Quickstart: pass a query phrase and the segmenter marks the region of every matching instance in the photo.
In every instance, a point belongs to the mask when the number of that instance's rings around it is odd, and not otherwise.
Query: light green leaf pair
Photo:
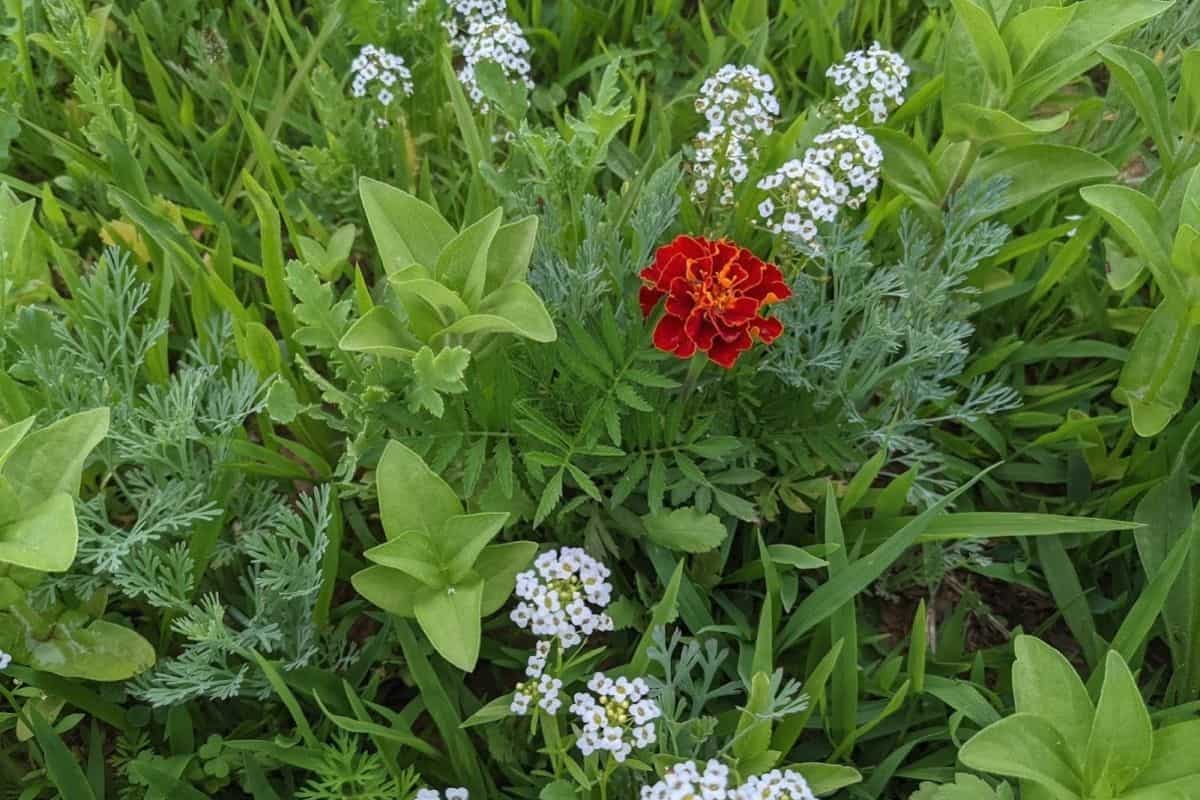
[[[970,768],[1025,781],[1055,800],[1160,800],[1190,796],[1200,785],[1200,764],[1193,756],[1200,744],[1200,727],[1192,721],[1154,731],[1150,716],[1135,680],[1123,658],[1109,651],[1099,697],[1095,704],[1073,666],[1059,652],[1032,636],[1017,638],[1013,678],[1016,713],[985,728],[966,743],[960,751],[960,760]]]
[[[43,572],[63,572],[74,562],[78,537],[74,503],[86,458],[108,431],[109,409],[101,408],[77,414],[32,432],[33,417],[0,430],[0,562]]]
[[[382,523],[388,541],[364,553],[375,564],[353,575],[352,583],[361,595],[385,610],[398,616],[415,618],[436,650],[448,661],[467,672],[473,669],[480,653],[481,619],[499,610],[514,589],[517,573],[524,569],[537,551],[536,543],[523,541],[492,544],[508,519],[508,513],[486,512],[468,514],[451,488],[413,451],[395,442],[388,443],[376,473]]]
[[[458,232],[430,205],[405,191],[365,178],[359,188],[396,304],[375,306],[353,325],[340,342],[342,349],[410,360],[422,345],[438,350],[455,344],[477,352],[497,335],[512,335],[540,342],[554,341],[557,333],[542,301],[525,282],[537,228],[536,218],[529,217],[503,225],[499,208]]]

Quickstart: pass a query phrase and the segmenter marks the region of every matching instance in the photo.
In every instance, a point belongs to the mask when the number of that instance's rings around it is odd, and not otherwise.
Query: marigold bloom
[[[640,292],[640,303],[644,316],[649,317],[659,300],[665,297],[665,314],[654,329],[653,340],[656,348],[688,359],[700,350],[721,367],[731,368],[743,352],[749,349],[756,340],[769,344],[782,333],[783,327],[779,320],[761,316],[762,307],[789,298],[792,293],[777,267],[763,262],[749,251],[727,240],[712,241],[704,238],[682,235],[656,251],[655,262],[640,273],[645,283]]]

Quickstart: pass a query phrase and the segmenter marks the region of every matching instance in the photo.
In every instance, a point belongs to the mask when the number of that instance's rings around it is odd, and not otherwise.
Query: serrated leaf
[[[642,521],[649,539],[657,544],[672,550],[694,553],[705,552],[719,546],[726,536],[726,530],[719,518],[711,514],[703,514],[691,507],[644,515]]]
[[[653,411],[653,407],[641,397],[633,387],[628,384],[622,383],[617,383],[614,388],[615,395],[626,405],[636,410],[649,413]]]
[[[556,470],[543,489],[534,517],[533,526],[538,527],[549,515],[557,505],[562,496],[563,470]]]

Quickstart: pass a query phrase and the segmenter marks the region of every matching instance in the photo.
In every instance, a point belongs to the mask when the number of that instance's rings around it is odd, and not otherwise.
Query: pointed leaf
[[[107,433],[109,424],[109,409],[97,408],[67,417],[46,427],[28,434],[12,449],[0,474],[7,478],[23,507],[38,502],[63,491],[73,497],[78,493],[82,470],[88,456]]]
[[[69,569],[76,555],[78,533],[72,497],[65,493],[59,493],[25,511],[16,519],[0,526],[0,563],[6,563],[43,572],[63,572]]]
[[[455,231],[436,209],[413,195],[375,180],[364,177],[359,182],[360,195],[385,271],[389,273],[415,262],[430,267],[436,264],[441,250],[455,237]]]
[[[420,531],[409,530],[380,545],[368,549],[364,554],[367,559],[377,564],[400,571],[432,587],[444,586],[447,582],[441,567],[442,561],[426,534]]]
[[[1017,713],[989,726],[967,741],[958,755],[963,764],[976,770],[1030,781],[1047,790],[1055,800],[1078,800],[1081,795],[1078,778],[1062,749],[1062,737],[1058,730],[1042,717],[1027,713]]]
[[[475,561],[474,569],[485,581],[484,593],[481,603],[481,616],[486,617],[500,609],[512,593],[515,587],[516,575],[527,567],[537,553],[537,543],[526,540],[487,546]]]
[[[483,581],[478,574],[472,574],[457,584],[437,589],[426,588],[419,592],[414,607],[417,620],[433,646],[450,663],[467,672],[473,671],[478,657],[481,639],[481,613],[483,589]]]
[[[456,582],[471,569],[482,551],[500,532],[510,516],[507,512],[484,512],[453,517],[447,520],[443,527],[440,535],[434,538],[434,542],[439,551],[451,580]]]
[[[486,293],[490,293],[506,284],[524,281],[527,274],[534,247],[538,225],[538,218],[532,215],[502,226],[497,232],[488,251]]]
[[[420,530],[428,536],[435,536],[449,518],[463,513],[462,505],[450,486],[428,467],[418,454],[398,442],[392,441],[387,444],[376,473],[380,505],[380,514],[385,533],[390,538],[409,530]]]
[[[1110,651],[1107,656],[1104,680],[1089,739],[1084,777],[1093,797],[1116,797],[1137,778],[1150,762],[1153,754],[1154,738],[1150,716],[1133,676],[1125,662],[1117,653]]]
[[[415,351],[412,345],[417,344],[404,324],[393,311],[384,306],[376,306],[352,324],[339,343],[340,349],[351,352],[362,352],[406,361],[412,358]]]
[[[1014,645],[1016,659],[1013,664],[1012,675],[1016,712],[1042,716],[1061,732],[1065,750],[1076,769],[1082,770],[1094,712],[1092,701],[1077,671],[1059,651],[1034,636],[1019,636]]]
[[[501,209],[496,209],[466,228],[447,244],[438,257],[434,275],[452,289],[459,293],[469,308],[475,308],[481,301],[486,280],[488,253],[501,222],[502,214]]]
[[[388,612],[401,617],[413,617],[415,613],[413,606],[417,592],[426,587],[419,580],[397,570],[382,566],[371,566],[352,575],[351,583],[358,593],[372,603]]]

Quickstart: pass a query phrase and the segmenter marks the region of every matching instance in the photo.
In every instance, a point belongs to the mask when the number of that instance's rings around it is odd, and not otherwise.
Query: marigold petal
[[[684,334],[684,322],[678,318],[671,316],[665,316],[656,325],[653,335],[653,343],[658,349],[668,352],[672,352],[678,347],[679,343],[687,338]]]
[[[743,331],[740,336],[731,341],[720,340],[714,343],[713,347],[708,352],[708,357],[714,362],[727,369],[732,368],[742,353],[750,348],[752,344],[751,337]]]
[[[644,318],[649,317],[659,300],[664,296],[664,292],[648,286],[642,286],[639,292],[639,302]]]
[[[752,331],[755,336],[765,344],[769,344],[776,340],[783,332],[783,325],[778,319],[772,318],[760,318],[752,325]]]

